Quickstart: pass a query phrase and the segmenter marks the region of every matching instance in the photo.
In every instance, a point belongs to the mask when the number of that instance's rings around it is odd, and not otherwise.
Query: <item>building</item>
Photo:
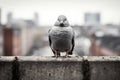
[[[7,16],[7,23],[5,27],[4,25],[3,34],[4,38],[3,55],[7,56],[11,56],[15,55],[13,56],[20,55],[26,55],[26,53],[28,53],[31,48],[32,47],[34,43],[33,40],[34,42],[34,37],[35,37],[40,34],[41,34],[41,32],[38,26],[39,26],[38,23],[39,17],[38,13],[34,13],[34,15],[32,19],[17,19],[13,18],[13,15],[10,11]]]
[[[21,40],[20,33],[18,33],[19,31],[19,29],[7,28],[3,28],[3,37],[4,35],[3,40],[4,40],[3,43],[3,55],[6,56],[14,56],[12,55],[16,56],[21,54]]]
[[[38,22],[39,24],[39,17],[38,13],[34,13],[33,18],[31,19],[17,19],[13,18],[13,13],[11,12],[9,12],[7,16],[7,23],[5,25],[0,25],[0,52],[0,56],[12,56],[25,55],[29,52],[31,48],[34,44],[34,39],[36,36],[40,36],[44,30],[40,31],[42,29],[37,26],[39,26]],[[0,24],[1,24],[1,7],[0,9]]]
[[[8,28],[6,26],[2,26],[5,28],[0,29],[1,30],[0,33],[1,31],[0,40],[0,55],[9,56],[15,56],[26,55],[34,45],[35,43],[34,41],[37,36],[39,38],[41,35],[42,34],[46,31],[44,30],[40,31],[41,29],[40,27],[26,27],[26,25],[22,26],[18,24],[17,26],[16,24],[16,28],[14,24],[13,26]],[[38,40],[37,42],[39,42]],[[39,45],[38,43],[37,45]]]
[[[101,17],[100,13],[85,13],[84,19],[85,23],[85,25],[99,25],[100,23]]]
[[[0,27],[0,57],[3,53],[3,29],[4,28]]]
[[[9,12],[7,16],[7,27],[8,27],[12,26],[13,16],[12,12]]]
[[[0,7],[0,9],[0,26],[1,24],[1,18],[2,12]]]
[[[12,12],[9,12],[7,16],[7,27],[16,27],[16,24],[18,27],[18,23],[19,24],[23,26],[26,25],[24,26],[33,27],[37,27],[39,22],[39,17],[38,13],[34,13],[34,18],[32,19],[14,19],[13,16]]]
[[[35,25],[37,25],[38,27],[39,23],[39,17],[38,13],[34,13],[34,21]]]

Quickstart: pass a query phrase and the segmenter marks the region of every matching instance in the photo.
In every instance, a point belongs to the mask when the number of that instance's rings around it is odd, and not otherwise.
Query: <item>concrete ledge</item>
[[[0,80],[12,80],[12,65],[14,58],[15,57],[0,57]]]
[[[0,80],[108,80],[119,80],[120,78],[120,57],[118,56],[104,56],[96,57],[98,56],[80,57],[76,57],[66,58],[62,57],[58,58],[48,57],[35,56],[25,57],[20,56],[16,57],[7,57],[1,56],[0,59]]]
[[[14,57],[8,57],[0,56],[0,62],[5,62],[3,61],[7,62],[11,62],[16,58]]]
[[[46,62],[47,60],[47,62],[51,61],[49,62],[53,61],[58,62],[71,61],[82,61],[82,57],[78,56],[76,57],[66,58],[62,56],[62,57],[55,58],[53,57],[49,57],[35,56],[21,56],[23,57],[19,56],[18,58],[18,62],[19,60],[20,62],[23,61],[38,61],[36,62],[41,61]]]
[[[120,57],[118,56],[111,56],[107,57],[101,56],[99,57],[88,57],[87,59],[89,62],[90,73],[89,74],[91,75],[91,79],[89,80],[119,80],[120,78]]]
[[[92,62],[96,61],[94,62],[98,61],[102,62],[103,61],[104,62],[109,61],[107,62],[114,61],[120,61],[120,57],[118,56],[89,56],[88,55],[87,60],[90,62],[94,61]]]

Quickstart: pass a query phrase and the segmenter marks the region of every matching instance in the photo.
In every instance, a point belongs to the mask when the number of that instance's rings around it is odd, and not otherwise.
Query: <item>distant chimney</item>
[[[13,17],[12,12],[9,12],[7,16],[7,26],[11,26],[13,19]]]
[[[0,7],[0,26],[1,24],[1,13],[2,15],[1,11],[2,12]]]
[[[39,17],[38,13],[34,13],[34,22],[37,27],[39,22]]]

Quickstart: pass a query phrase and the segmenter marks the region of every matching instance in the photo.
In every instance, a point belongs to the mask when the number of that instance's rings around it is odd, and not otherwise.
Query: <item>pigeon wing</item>
[[[49,37],[49,44],[51,48],[52,39],[51,41],[51,38],[50,33],[51,29],[50,28],[48,32],[49,34],[48,39]],[[55,55],[55,52],[52,48],[52,50]]]
[[[51,41],[52,43],[50,33],[51,29],[50,28],[48,32],[49,34],[48,38],[49,40],[49,44],[51,47]]]
[[[49,44],[51,47],[51,38],[49,34]]]
[[[72,55],[72,53],[74,49],[75,44],[74,37],[73,35],[72,42],[72,48],[70,52],[67,54]]]

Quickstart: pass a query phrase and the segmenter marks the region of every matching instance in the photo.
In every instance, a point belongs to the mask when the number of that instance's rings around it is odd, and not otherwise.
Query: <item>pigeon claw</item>
[[[58,54],[54,54],[54,56],[52,57],[57,58],[61,56]]]
[[[65,58],[70,58],[69,54],[67,53],[66,52]]]

